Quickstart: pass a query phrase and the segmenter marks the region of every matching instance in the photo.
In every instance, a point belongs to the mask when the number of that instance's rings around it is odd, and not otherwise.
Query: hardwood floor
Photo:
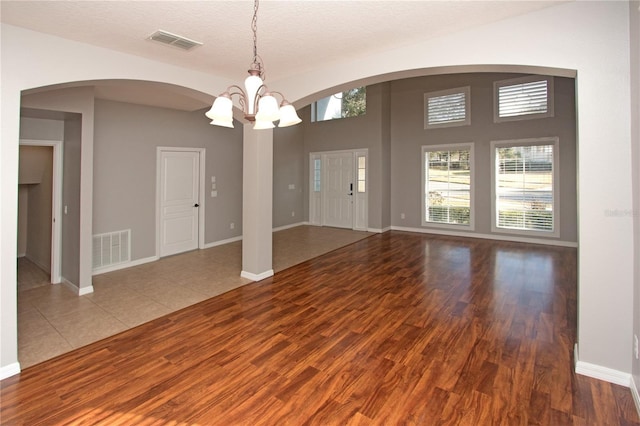
[[[63,424],[284,425],[411,424],[422,425],[537,424],[640,425],[629,389],[574,374],[572,353],[576,332],[576,249],[424,235],[392,231],[371,237],[277,273],[274,277],[244,286],[27,369],[2,383],[1,424]]]
[[[156,261],[92,276],[93,292],[82,297],[63,285],[51,285],[48,275],[38,267],[23,258],[18,260],[18,359],[23,369],[72,350],[100,340],[249,283],[253,281],[241,277],[242,265],[242,242],[237,241],[204,249],[191,251],[163,258]],[[366,232],[343,229],[304,225],[273,232],[273,267],[276,272],[372,235]]]

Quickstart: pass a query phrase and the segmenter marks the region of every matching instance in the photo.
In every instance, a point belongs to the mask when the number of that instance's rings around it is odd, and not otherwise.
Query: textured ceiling
[[[229,1],[11,1],[1,0],[1,20],[5,23],[148,58],[240,81],[245,75],[252,58],[252,35],[250,25],[253,12],[253,1]],[[559,1],[276,1],[262,0],[258,14],[258,54],[263,58],[269,80],[274,81],[311,70],[318,63],[334,63],[378,52],[555,5]],[[204,43],[199,47],[186,51],[149,41],[147,37],[159,28]]]

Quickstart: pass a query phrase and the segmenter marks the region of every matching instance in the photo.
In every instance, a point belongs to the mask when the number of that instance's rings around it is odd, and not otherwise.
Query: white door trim
[[[62,231],[62,203],[63,159],[63,141],[53,140],[43,140],[21,139],[18,144],[26,146],[44,146],[53,148],[53,166],[52,189],[52,219],[51,252],[51,283],[56,284],[62,282],[61,271],[61,259],[62,243],[61,239]]]
[[[198,229],[198,249],[205,249],[205,196],[204,192],[205,186],[205,168],[206,148],[170,147],[157,147],[156,154],[156,258],[160,258],[161,248],[161,180],[162,179],[161,172],[161,157],[163,152],[195,152],[199,153],[199,186]]]

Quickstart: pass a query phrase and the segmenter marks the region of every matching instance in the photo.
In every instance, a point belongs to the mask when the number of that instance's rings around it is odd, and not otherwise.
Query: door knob
[[[193,205],[195,206],[193,207],[199,207],[199,204],[197,203]]]

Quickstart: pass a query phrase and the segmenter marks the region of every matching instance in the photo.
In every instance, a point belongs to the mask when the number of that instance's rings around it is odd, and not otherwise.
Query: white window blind
[[[463,88],[459,88],[425,94],[425,128],[466,125],[470,123],[469,112],[469,86]]]
[[[553,116],[552,77],[534,76],[523,78],[500,81],[495,83],[496,92],[495,97],[495,122],[532,118],[540,118]]]
[[[531,145],[527,146],[512,146],[496,147],[495,153],[496,159],[496,228],[519,230],[553,232],[555,208],[554,195],[554,145]]]
[[[452,147],[448,150],[446,146],[438,147],[423,147],[425,177],[424,184],[424,200],[425,206],[423,224],[435,224],[471,225],[471,173],[472,151],[470,146]]]

